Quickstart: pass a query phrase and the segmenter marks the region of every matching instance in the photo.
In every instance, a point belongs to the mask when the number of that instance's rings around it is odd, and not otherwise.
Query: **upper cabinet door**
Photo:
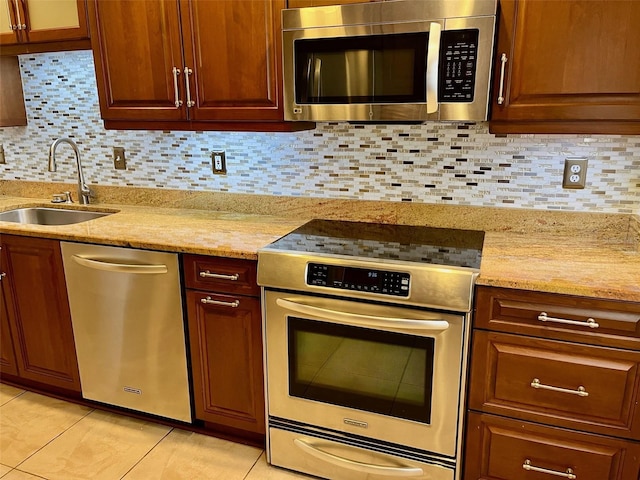
[[[501,10],[498,41],[494,67],[495,72],[490,130],[495,133],[640,133],[640,11],[640,2],[633,0],[593,0],[500,0]],[[507,61],[502,68],[501,57]]]
[[[83,40],[88,38],[86,0],[0,0],[0,45],[25,44],[36,44]],[[40,49],[44,52],[48,49]],[[32,51],[28,49],[24,52]]]
[[[281,53],[280,14],[285,5],[285,0],[251,0],[239,1],[217,0],[181,0],[183,37],[186,65],[192,72],[188,81],[193,108],[189,108],[191,120],[257,121],[283,120],[281,100]]]
[[[126,120],[178,120],[187,118],[184,105],[183,60],[181,50],[181,36],[177,0],[162,0],[108,1],[90,0],[89,13],[92,35],[92,45],[96,70],[101,111],[103,119]]]

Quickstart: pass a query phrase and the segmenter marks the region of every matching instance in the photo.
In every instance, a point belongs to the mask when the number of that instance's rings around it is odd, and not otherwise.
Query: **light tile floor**
[[[306,480],[312,478],[267,465],[263,449],[252,447],[128,417],[93,409],[19,389],[0,383],[0,479],[7,480],[194,480]]]

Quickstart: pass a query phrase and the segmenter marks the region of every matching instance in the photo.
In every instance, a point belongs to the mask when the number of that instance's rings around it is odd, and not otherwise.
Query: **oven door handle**
[[[376,475],[383,475],[390,478],[423,476],[424,472],[421,468],[408,466],[400,467],[394,467],[364,463],[352,460],[326,452],[309,442],[301,439],[295,438],[293,441],[296,446],[311,455],[322,460],[337,466],[342,467],[359,472]]]
[[[435,332],[445,331],[449,327],[449,323],[445,320],[419,320],[403,318],[384,317],[365,315],[333,310],[314,306],[297,303],[286,299],[278,298],[275,303],[280,307],[300,313],[317,316],[321,316],[334,321],[359,326],[375,328],[383,328],[395,330],[422,332],[426,331]]]

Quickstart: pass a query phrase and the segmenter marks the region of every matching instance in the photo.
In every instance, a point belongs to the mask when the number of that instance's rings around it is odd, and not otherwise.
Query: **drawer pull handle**
[[[236,308],[240,305],[238,300],[234,300],[233,302],[226,302],[222,301],[214,300],[209,296],[200,300],[202,304],[221,306],[227,307]]]
[[[538,378],[534,378],[531,383],[530,386],[536,389],[541,389],[553,391],[563,393],[573,394],[582,397],[586,397],[590,394],[586,390],[584,386],[580,386],[575,390],[568,389],[542,384]]]
[[[203,278],[210,278],[227,280],[236,281],[240,278],[238,274],[233,274],[229,275],[225,274],[211,273],[210,271],[206,270],[207,271],[203,271],[199,272],[199,276]]]
[[[586,322],[570,320],[559,318],[549,317],[546,312],[541,312],[538,316],[538,320],[544,322],[550,321],[549,322],[581,326],[586,326],[592,329],[599,328],[600,325],[592,318],[587,318]]]
[[[532,465],[530,460],[527,458],[522,466],[522,468],[527,471],[532,471],[565,478],[572,480],[577,479],[577,476],[573,473],[573,469],[567,468],[565,472],[560,472],[543,468],[537,467]]]

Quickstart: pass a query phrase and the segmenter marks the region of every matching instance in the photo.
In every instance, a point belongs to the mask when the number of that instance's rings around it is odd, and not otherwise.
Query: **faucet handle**
[[[65,192],[57,194],[53,194],[53,198],[50,203],[73,203],[72,197],[71,196],[71,192],[67,191],[65,191]]]

